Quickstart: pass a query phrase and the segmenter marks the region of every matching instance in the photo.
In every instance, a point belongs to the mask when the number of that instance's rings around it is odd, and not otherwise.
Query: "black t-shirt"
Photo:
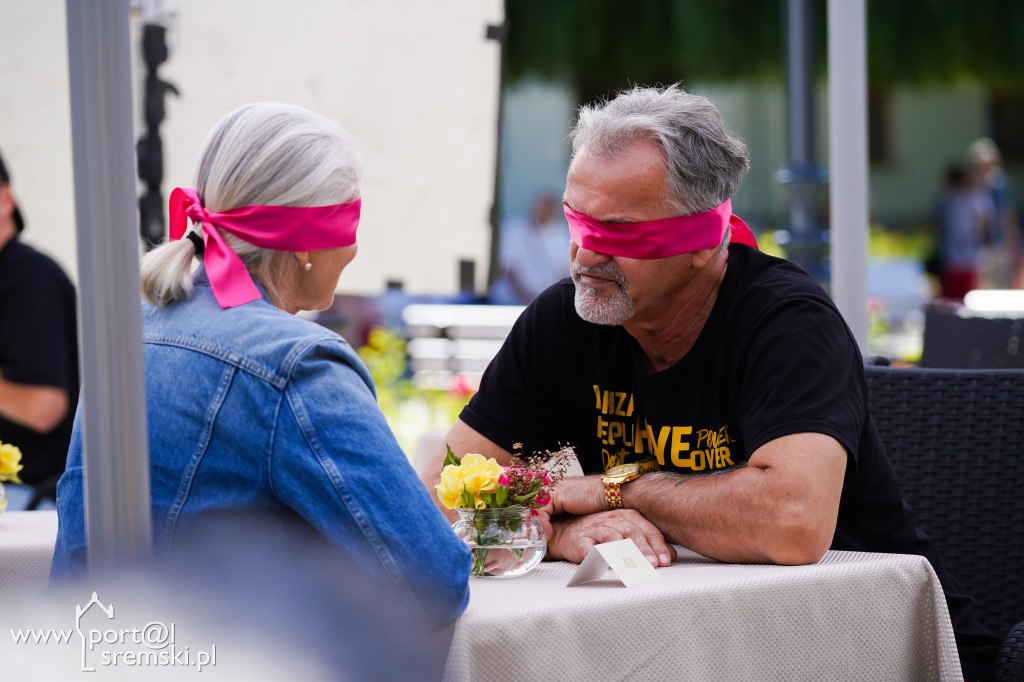
[[[14,239],[0,250],[0,369],[4,379],[15,383],[63,388],[68,392],[69,406],[64,420],[51,432],[43,434],[0,418],[0,441],[18,446],[22,452],[23,469],[18,475],[24,482],[36,485],[61,474],[64,470],[79,390],[75,290],[69,279],[55,261]]]
[[[979,647],[983,658],[996,640],[986,640],[980,625],[967,619],[967,601],[961,588],[947,575],[933,543],[916,528],[868,411],[866,378],[858,345],[829,296],[805,271],[785,260],[770,257],[744,245],[731,245],[726,273],[711,314],[691,350],[676,365],[659,372],[646,372],[641,364],[639,344],[620,326],[602,326],[583,321],[574,310],[574,285],[568,278],[547,289],[525,310],[482,378],[480,389],[460,416],[462,421],[507,450],[520,441],[527,452],[574,445],[585,473],[601,472],[619,464],[654,456],[663,470],[692,474],[710,473],[745,462],[755,450],[773,439],[800,432],[824,433],[836,439],[849,454],[833,549],[921,554],[929,558],[942,579],[962,647]]]

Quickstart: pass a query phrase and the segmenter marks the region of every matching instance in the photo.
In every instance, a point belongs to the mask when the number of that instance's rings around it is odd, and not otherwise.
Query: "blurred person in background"
[[[467,606],[469,553],[422,486],[379,410],[370,373],[347,342],[335,333],[295,313],[329,308],[342,271],[356,255],[362,161],[351,136],[338,123],[294,105],[262,103],[243,106],[220,119],[202,145],[195,174],[195,189],[175,189],[170,195],[170,239],[142,260],[143,331],[154,543],[157,556],[166,555],[214,518],[231,518],[242,537],[247,518],[259,519],[259,538],[288,557],[299,525],[324,538],[344,557],[383,579],[412,613],[433,624],[448,624]],[[84,525],[81,419],[78,415],[58,499],[59,529],[51,572],[51,585],[84,576],[88,545]],[[336,579],[346,579],[340,565]]]
[[[528,214],[511,216],[502,223],[500,242],[500,256],[501,278],[492,289],[489,300],[494,304],[521,305],[528,304],[542,291],[555,282],[569,276],[569,261],[565,252],[569,239],[568,227],[556,195],[550,192],[540,192],[534,199]]]
[[[996,216],[995,206],[989,193],[973,182],[963,167],[955,165],[947,169],[945,176],[945,186],[937,207],[935,220],[938,227],[939,253],[938,267],[942,298],[962,300],[968,291],[979,287],[981,272],[986,263],[985,243],[995,228]]]
[[[12,509],[37,506],[41,501],[54,499],[58,479],[64,470],[79,391],[75,288],[56,261],[18,240],[26,225],[15,200],[7,167],[0,157],[0,441],[17,446],[22,450],[24,468],[19,475],[25,486],[8,485]]]
[[[1008,178],[1002,167],[1002,157],[998,147],[991,138],[983,137],[973,142],[968,148],[968,157],[973,167],[977,185],[990,195],[996,214],[996,220],[987,240],[987,261],[981,285],[987,288],[1008,288],[1014,280],[1024,276],[1024,253],[1022,247],[1020,224]]]

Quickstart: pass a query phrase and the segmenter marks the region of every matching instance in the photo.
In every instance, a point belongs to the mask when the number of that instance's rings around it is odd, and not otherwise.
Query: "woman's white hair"
[[[194,180],[195,188],[204,207],[213,213],[247,206],[262,205],[307,207],[339,204],[358,198],[362,172],[362,161],[352,137],[336,122],[298,106],[276,103],[252,103],[230,112],[215,125],[201,146]],[[191,267],[196,248],[185,238],[158,246],[143,257],[141,267],[142,294],[149,303],[163,305],[189,297],[192,291]],[[274,301],[278,298],[277,283],[282,275],[287,252],[257,247],[223,231],[220,235],[242,260],[251,276],[262,284]],[[203,228],[197,224],[191,228],[201,236]]]
[[[714,104],[706,97],[685,92],[677,83],[663,88],[637,86],[621,92],[611,101],[581,106],[576,124],[570,133],[574,158],[582,149],[602,157],[613,157],[641,140],[652,140],[660,146],[666,166],[667,180],[666,205],[683,215],[711,210],[732,196],[749,167],[749,155],[745,142],[727,128]]]

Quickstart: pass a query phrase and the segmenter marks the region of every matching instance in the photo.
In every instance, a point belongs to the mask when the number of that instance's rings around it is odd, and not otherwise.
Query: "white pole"
[[[828,0],[829,178],[831,250],[830,256],[832,296],[851,329],[863,354],[867,354],[867,244],[869,217],[868,180],[866,44],[866,10],[864,0]]]
[[[66,0],[71,116],[78,255],[82,372],[84,498],[90,572],[105,571],[150,556],[152,541],[148,451],[142,351],[138,241],[130,68],[129,0]]]

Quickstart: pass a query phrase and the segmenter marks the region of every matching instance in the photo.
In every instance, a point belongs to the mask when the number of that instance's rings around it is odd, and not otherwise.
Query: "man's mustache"
[[[574,282],[579,282],[580,276],[584,274],[611,279],[624,291],[626,290],[626,281],[621,271],[616,267],[610,263],[605,263],[590,267],[584,267],[573,261],[570,268],[570,275]]]

